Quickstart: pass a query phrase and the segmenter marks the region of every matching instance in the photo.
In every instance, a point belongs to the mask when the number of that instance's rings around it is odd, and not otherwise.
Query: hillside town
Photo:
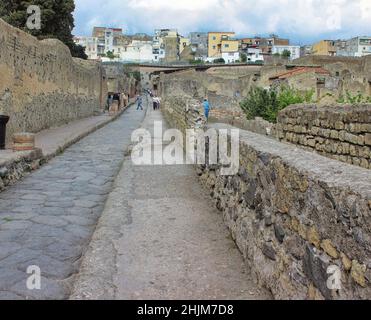
[[[93,27],[92,36],[78,36],[74,38],[75,43],[85,48],[85,52],[90,60],[111,61],[126,63],[228,63],[251,63],[262,64],[271,62],[275,58],[283,58],[287,60],[294,60],[304,56],[312,55],[319,56],[363,57],[371,54],[371,36],[361,36],[345,40],[322,40],[311,45],[302,46],[291,44],[291,40],[281,38],[277,35],[273,34],[267,37],[236,38],[236,32],[191,32],[187,37],[183,36],[175,29],[156,29],[153,36],[144,34],[126,35],[124,30],[120,28]]]

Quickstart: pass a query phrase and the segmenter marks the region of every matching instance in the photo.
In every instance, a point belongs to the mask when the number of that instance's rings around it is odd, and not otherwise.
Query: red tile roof
[[[321,67],[297,67],[292,70],[282,73],[276,75],[272,77],[270,77],[270,80],[283,80],[297,75],[306,73],[313,72],[317,74],[325,75],[329,75],[330,73],[329,71]]]

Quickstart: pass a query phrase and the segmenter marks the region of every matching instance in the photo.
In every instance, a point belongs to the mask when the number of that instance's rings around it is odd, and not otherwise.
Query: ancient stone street
[[[132,106],[119,119],[90,135],[76,144],[35,172],[0,194],[0,299],[64,299],[68,297],[73,274],[78,271],[79,262],[94,230],[96,223],[102,212],[107,197],[123,160],[125,150],[129,146],[131,132],[139,126],[144,116],[144,111],[137,111]],[[40,266],[42,278],[41,282],[42,290],[28,290],[26,286],[27,268],[30,264]]]
[[[108,200],[103,214],[84,260],[72,295],[72,299],[253,299],[268,299],[272,297],[265,291],[260,289],[254,284],[241,256],[224,223],[222,216],[210,201],[209,194],[200,186],[195,169],[190,165],[164,166],[133,166],[131,159],[127,157]],[[152,132],[154,121],[164,121],[160,112],[149,109],[142,127]]]
[[[316,1],[303,7],[269,1],[257,11],[254,1],[192,1],[99,1],[72,0],[28,1],[1,0],[0,5],[0,300],[125,300],[122,310],[129,319],[160,316],[169,319],[180,314],[196,318],[220,316],[239,317],[243,310],[233,300],[245,300],[247,316],[252,314],[250,300],[371,300],[371,40],[367,0],[350,1],[318,6]]]

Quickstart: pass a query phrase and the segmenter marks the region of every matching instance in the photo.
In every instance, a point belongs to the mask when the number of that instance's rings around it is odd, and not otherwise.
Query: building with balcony
[[[171,62],[178,61],[180,56],[180,37],[176,29],[156,29],[154,33],[153,42],[153,61],[158,62]]]
[[[361,37],[357,37],[347,40],[341,41],[337,41],[336,44],[336,51],[338,56],[357,57],[362,57],[364,56],[371,55],[371,37],[365,36]]]
[[[222,58],[222,54],[223,42],[224,40],[224,45],[231,45],[231,40],[234,40],[235,34],[234,32],[209,32],[208,35],[208,59],[215,59]],[[224,47],[224,52],[228,51],[225,49],[231,49],[227,47]],[[238,50],[238,42],[239,41],[235,40],[237,44],[237,52]]]

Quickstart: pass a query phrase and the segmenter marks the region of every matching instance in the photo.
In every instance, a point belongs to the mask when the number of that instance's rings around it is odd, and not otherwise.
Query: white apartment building
[[[95,60],[99,59],[98,52],[98,38],[94,37],[74,37],[74,42],[78,45],[80,45],[85,48],[85,52],[88,57],[89,60]]]
[[[145,41],[133,40],[131,44],[128,45],[121,48],[120,55],[120,61],[125,62],[137,63],[141,63],[152,62],[153,60],[153,46],[151,41]]]
[[[159,62],[165,59],[166,57],[166,51],[165,38],[174,38],[179,39],[178,31],[175,29],[157,29],[154,31],[153,44],[153,59],[151,59],[155,62]],[[178,54],[179,52],[179,47],[178,49]]]
[[[264,56],[261,49],[257,48],[247,48],[245,53],[247,56],[247,61],[250,62],[264,61]]]
[[[371,55],[371,37],[363,36],[365,37],[356,37],[348,40],[342,41],[338,41],[336,42],[337,52],[337,56],[360,57],[366,56],[367,55]]]
[[[240,54],[237,50],[236,52],[222,52],[222,57],[224,60],[226,64],[234,63],[238,61],[240,61]]]
[[[300,58],[300,53],[301,51],[300,46],[288,45],[281,45],[283,46],[276,45],[278,46],[273,46],[272,50],[272,54],[278,54],[282,55],[283,52],[287,50],[288,51],[291,53],[290,58],[290,60],[292,60]]]

